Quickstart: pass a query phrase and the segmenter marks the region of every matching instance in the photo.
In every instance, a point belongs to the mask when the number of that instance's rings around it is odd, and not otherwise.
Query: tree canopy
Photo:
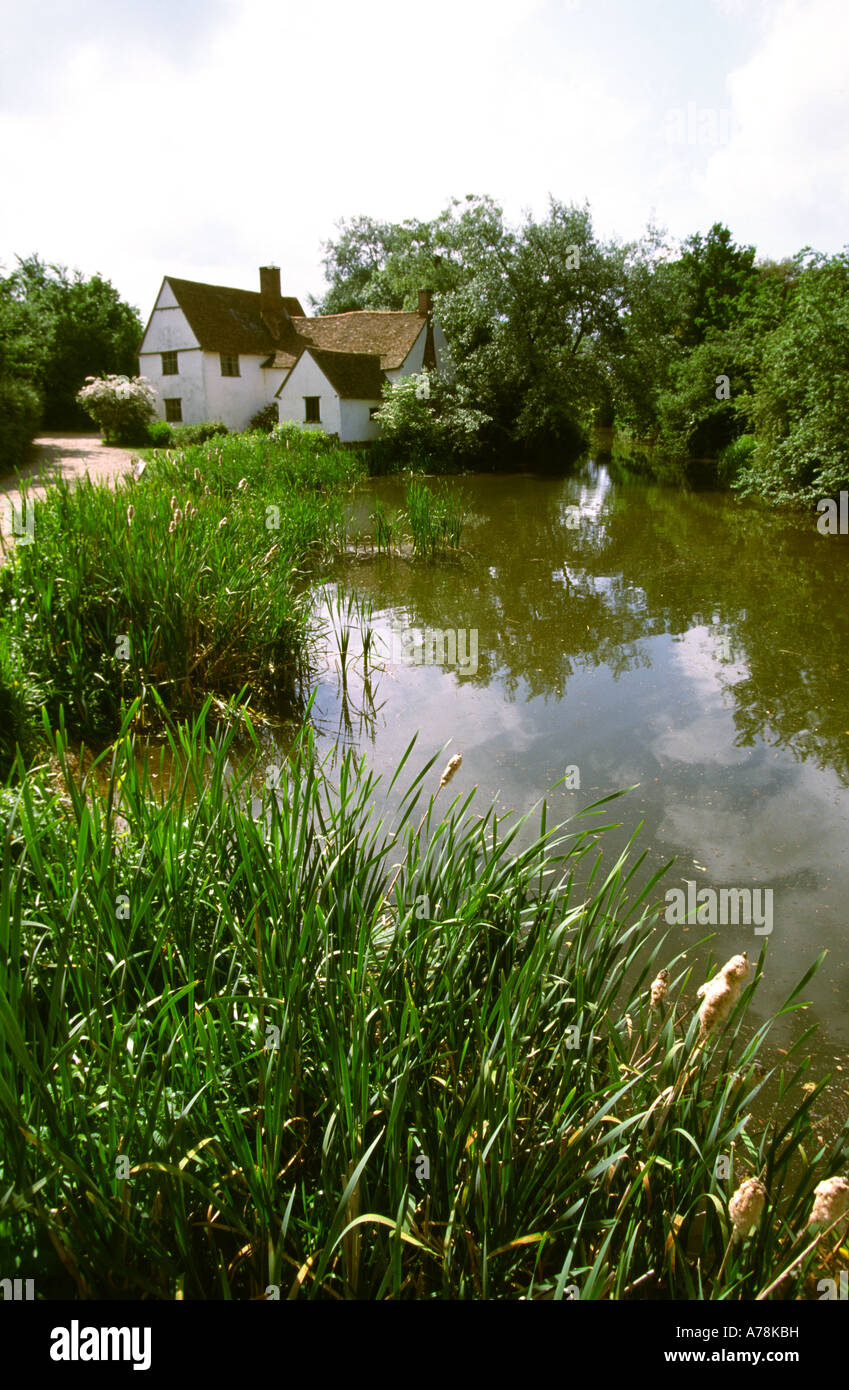
[[[471,196],[451,202],[434,220],[391,224],[360,217],[339,224],[339,236],[324,246],[329,290],[317,306],[323,313],[357,309],[413,309],[418,288],[431,288],[456,370],[453,385],[381,415],[390,436],[396,419],[405,421],[398,441],[456,439],[456,410],[476,421],[476,465],[565,465],[585,445],[593,423],[614,424],[644,444],[643,465],[660,477],[729,483],[776,501],[806,500],[849,484],[849,452],[842,427],[849,390],[849,263],[845,254],[828,258],[805,250],[781,261],[759,260],[754,246],[735,243],[730,229],[718,222],[674,245],[654,226],[634,243],[604,242],[595,233],[589,208],[550,200],[546,216],[510,228],[493,199]],[[415,411],[429,419],[414,427]]]

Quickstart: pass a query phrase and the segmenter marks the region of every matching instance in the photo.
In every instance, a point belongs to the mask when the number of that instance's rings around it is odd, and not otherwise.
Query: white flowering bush
[[[137,442],[139,436],[144,436],[148,422],[156,415],[156,396],[148,378],[111,375],[102,377],[88,377],[75,399],[101,428],[105,443]]]

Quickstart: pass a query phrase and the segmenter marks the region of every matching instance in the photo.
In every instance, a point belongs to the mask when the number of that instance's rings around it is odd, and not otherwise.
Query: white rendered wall
[[[384,373],[389,380],[393,382],[404,376],[420,372],[422,368],[422,364],[426,340],[426,326],[423,326],[400,368],[388,370]]]
[[[292,421],[306,427],[342,436],[340,401],[328,380],[308,352],[304,352],[277,395],[281,421]],[[303,399],[308,396],[319,396],[320,424],[307,425],[305,419],[305,404]]]
[[[261,367],[264,356],[239,354],[239,377],[222,377],[220,353],[203,352],[207,414],[202,418],[210,420],[222,420],[230,430],[246,430],[252,416],[267,403],[265,373]]]
[[[139,374],[148,378],[157,394],[157,415],[159,419],[165,419],[164,397],[177,398],[182,401],[182,420],[186,423],[197,423],[212,418],[207,413],[207,407],[203,365],[203,355],[199,348],[177,351],[178,374],[163,376],[161,371],[162,361],[160,352],[139,354]]]
[[[139,353],[139,373],[150,381],[157,395],[157,416],[165,420],[164,397],[181,399],[182,418],[187,424],[207,420],[203,359],[198,342],[176,300],[168,282],[164,281],[157,298]],[[178,374],[163,376],[161,353],[177,351]]]
[[[370,419],[370,410],[382,403],[378,401],[341,400],[341,415],[340,442],[358,442],[379,438],[380,432],[378,424]]]

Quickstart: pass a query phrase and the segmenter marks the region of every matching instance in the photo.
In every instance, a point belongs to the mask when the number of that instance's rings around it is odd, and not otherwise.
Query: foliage
[[[765,340],[761,368],[752,396],[750,414],[757,443],[749,464],[738,480],[742,492],[756,492],[776,502],[801,501],[812,503],[825,495],[835,495],[849,486],[849,451],[845,426],[849,413],[849,251],[828,258],[811,252],[792,285],[787,313]]]
[[[674,269],[681,286],[680,316],[674,327],[675,335],[685,347],[694,347],[704,342],[709,333],[728,329],[738,322],[747,296],[754,293],[759,274],[755,266],[755,247],[738,247],[733,241],[729,229],[720,223],[715,223],[705,237],[698,233],[686,239]]]
[[[279,406],[275,400],[267,404],[257,411],[251,419],[249,425],[251,431],[257,430],[269,432],[277,425],[279,418]]]
[[[137,353],[143,325],[136,310],[123,301],[111,283],[96,274],[86,279],[78,269],[71,273],[61,265],[47,265],[35,255],[19,260],[16,270],[0,280],[0,335],[7,340],[0,352],[0,375],[4,375],[2,359],[6,357],[6,369],[34,387],[44,402],[44,422],[46,429],[87,428],[87,419],[76,398],[87,376],[130,375],[137,370]]]
[[[648,444],[645,467],[667,481],[693,480],[727,484],[733,472],[740,487],[778,501],[806,500],[842,489],[849,474],[841,427],[845,414],[846,256],[829,259],[806,252],[778,262],[756,259],[755,247],[735,243],[729,228],[718,222],[675,247],[652,225],[636,243],[602,243],[594,234],[589,209],[551,201],[546,217],[506,227],[500,207],[490,199],[469,197],[464,204],[454,201],[434,220],[382,224],[365,217],[341,223],[339,236],[325,246],[325,266],[330,288],[319,308],[328,313],[360,308],[412,309],[419,285],[436,290],[435,311],[450,344],[456,405],[440,412],[435,398],[427,408],[410,388],[393,389],[380,414],[384,438],[372,454],[372,471],[381,472],[398,462],[449,471],[452,466],[566,468],[585,447],[590,424],[609,424]],[[737,458],[731,473],[718,457],[745,432],[756,439],[755,450]],[[731,379],[729,400],[715,396],[718,375]]]
[[[480,460],[482,431],[490,422],[484,414],[470,406],[463,388],[427,371],[402,377],[384,386],[383,403],[375,418],[381,429],[380,439],[372,448],[372,472],[388,471],[392,466],[431,471],[455,472],[465,467],[473,467]]]
[[[173,428],[171,424],[163,420],[156,420],[147,425],[147,441],[153,448],[166,448],[171,445],[173,438]]]
[[[89,377],[77,395],[77,401],[101,428],[105,442],[115,444],[144,442],[147,438],[147,427],[156,410],[156,396],[147,378],[119,376],[114,375],[102,378]]]
[[[344,449],[325,451],[310,434],[299,448],[263,435],[240,435],[166,454],[155,453],[137,484],[127,480],[113,490],[84,481],[72,488],[59,482],[34,504],[37,544],[18,547],[0,575],[4,620],[25,669],[35,673],[44,687],[43,703],[54,721],[63,705],[68,726],[89,739],[113,733],[123,702],[157,689],[170,710],[195,709],[209,691],[226,697],[246,686],[294,699],[308,623],[300,574],[313,557],[336,550],[342,522],[340,499],[364,470],[357,455]]]
[[[413,478],[407,486],[405,506],[413,541],[414,553],[422,558],[433,559],[438,553],[458,549],[466,513],[460,496],[455,487],[442,484],[433,489],[429,488],[419,479]]]
[[[213,738],[202,716],[168,734],[174,776],[157,792],[130,729],[131,709],[118,742],[80,786],[61,732],[54,741],[59,787],[34,773],[4,797],[5,840],[0,921],[0,1249],[8,1276],[28,1275],[45,1298],[326,1299],[753,1299],[804,1252],[814,1185],[845,1165],[846,1137],[820,1145],[811,1122],[825,1079],[810,1078],[809,1028],[776,1066],[763,1065],[771,1019],[755,1029],[745,1019],[764,961],[723,1031],[697,1048],[696,986],[700,983],[668,934],[654,932],[650,898],[659,875],[629,901],[633,848],[598,871],[606,808],[600,802],[570,826],[473,811],[473,792],[437,809],[433,758],[415,776],[405,772],[410,746],[392,777],[403,793],[397,814],[374,815],[381,785],[347,749],[331,783],[307,734],[269,780],[255,733],[249,759],[236,757],[236,722]],[[728,1197],[749,1173],[762,1177],[768,1196],[767,1214],[749,1238],[733,1243]],[[840,1241],[833,1232],[781,1282],[779,1297],[800,1296],[807,1268]],[[649,983],[662,965],[671,977],[665,1006],[649,1008]],[[573,886],[581,863],[595,867],[584,895]],[[783,1006],[792,1011],[812,967]],[[724,1182],[718,1160],[732,1156],[733,1170]]]
[[[191,445],[203,444],[229,434],[228,426],[223,421],[207,421],[191,424],[171,425],[171,444],[175,447],[183,447]]]
[[[42,410],[41,401],[35,389],[26,381],[10,376],[0,376],[0,471],[4,472],[19,468],[27,461],[31,442],[37,432],[41,420]]]
[[[501,209],[489,198],[469,195],[463,200],[453,199],[433,221],[411,219],[398,224],[381,223],[364,216],[338,222],[339,237],[324,244],[324,268],[330,288],[322,299],[312,301],[315,312],[323,314],[340,313],[358,309],[416,310],[420,288],[438,292],[455,289],[466,281],[471,261],[481,246],[494,245],[502,238]]]
[[[717,470],[718,476],[723,483],[730,485],[737,479],[740,474],[749,468],[757,445],[755,437],[750,434],[743,434],[724,447],[720,452],[717,464]]]

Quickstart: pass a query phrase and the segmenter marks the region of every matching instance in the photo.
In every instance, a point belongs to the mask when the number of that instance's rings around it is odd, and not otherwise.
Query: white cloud
[[[754,242],[763,253],[778,256],[796,251],[806,244],[833,251],[849,236],[844,230],[849,220],[849,73],[845,62],[849,44],[849,9],[844,0],[788,0],[775,10],[763,44],[748,62],[728,75],[730,102],[738,132],[728,144],[713,151],[703,172],[695,175],[693,187],[699,204],[713,210],[713,218],[728,222],[738,239]]]
[[[611,19],[599,41],[597,8],[546,0],[432,0],[426,5],[399,5],[393,0],[325,0],[320,6],[277,0],[225,0],[208,8],[187,0],[191,16],[163,0],[130,12],[98,0],[36,0],[12,26],[17,73],[0,112],[0,182],[5,191],[0,260],[31,253],[106,274],[146,315],[163,272],[252,287],[260,262],[280,262],[286,290],[302,297],[321,290],[320,247],[340,217],[365,213],[385,219],[435,215],[450,196],[487,192],[504,203],[509,218],[544,211],[549,193],[565,201],[589,199],[599,233],[635,236],[653,212],[679,236],[725,219],[735,234],[776,255],[811,241],[836,250],[847,220],[847,87],[840,66],[849,33],[849,11],[840,0],[761,6],[766,27],[760,45],[728,76],[728,101],[741,128],[726,148],[674,150],[664,145],[656,105],[656,82],[670,70],[669,35],[659,26],[653,71],[628,75],[628,26],[637,22],[629,0],[606,0]],[[734,34],[736,0],[713,0],[725,33]],[[38,41],[39,11],[51,38],[45,49]],[[693,49],[692,90],[701,58]]]

